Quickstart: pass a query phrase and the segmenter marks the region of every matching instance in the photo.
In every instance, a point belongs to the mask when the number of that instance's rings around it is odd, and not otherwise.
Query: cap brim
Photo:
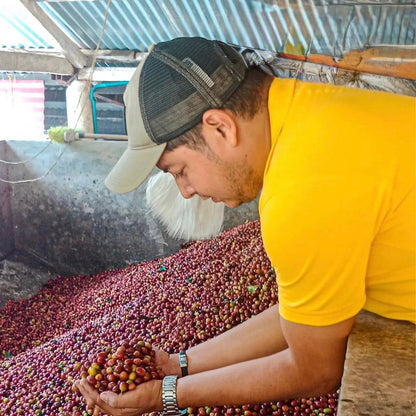
[[[148,177],[162,154],[167,144],[162,144],[144,149],[136,150],[130,148],[126,149],[124,153],[108,175],[105,181],[105,185],[113,192],[121,194],[131,192],[141,185]]]
[[[132,191],[141,185],[151,173],[166,146],[166,143],[158,145],[150,139],[146,131],[142,118],[139,101],[139,84],[141,71],[146,60],[146,56],[138,66],[126,88],[124,95],[126,123],[128,138],[128,146],[124,153],[108,175],[105,181],[105,185],[112,191],[118,193],[127,193]]]

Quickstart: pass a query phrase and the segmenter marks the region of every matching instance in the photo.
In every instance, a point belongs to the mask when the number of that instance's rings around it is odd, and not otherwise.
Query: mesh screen
[[[242,78],[241,72],[246,73],[243,60],[235,53],[234,61],[244,69],[238,68],[236,72],[240,72],[240,80],[235,74],[233,69],[228,69],[230,65],[224,54],[214,43],[203,40],[194,39],[190,42],[178,42],[174,45],[172,41],[159,46],[161,53],[150,54],[143,67],[139,88],[142,114],[146,129],[152,140],[158,143],[162,143],[180,135],[200,122],[204,111],[209,108],[220,107],[240,83]],[[174,58],[164,52],[163,46],[167,44],[170,48],[174,47]]]

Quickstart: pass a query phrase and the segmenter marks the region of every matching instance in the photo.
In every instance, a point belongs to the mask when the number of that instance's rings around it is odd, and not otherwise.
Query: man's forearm
[[[297,367],[291,358],[291,350],[287,349],[278,353],[257,359],[239,363],[226,367],[200,373],[179,379],[177,386],[178,407],[198,407],[206,405],[239,405],[247,403],[255,403],[279,400],[295,397],[306,397],[326,393],[325,386],[320,386],[318,370],[313,377],[305,377],[305,373]]]
[[[187,352],[189,374],[193,374],[230,365],[236,363],[253,359],[269,355],[287,348],[287,344],[284,338],[280,325],[280,319],[277,304],[258,315],[214,338],[189,349]],[[178,360],[177,355],[173,355],[171,360],[177,365]]]
[[[246,351],[238,346],[236,355],[240,361],[233,359],[233,352],[231,348],[224,352],[225,358],[236,363],[211,370],[199,372],[179,379],[177,387],[179,407],[197,407],[205,405],[237,405],[247,403],[255,403],[301,397],[310,397],[334,391],[339,385],[342,377],[347,341],[354,322],[353,317],[339,323],[323,327],[315,327],[292,323],[280,318],[280,324],[286,336],[289,346],[283,350],[242,362],[244,355],[265,354],[268,344],[271,350],[282,346],[273,335],[268,336],[267,325],[264,332],[266,339],[256,338],[263,332],[256,330],[257,323],[254,319],[254,326],[247,325],[252,332],[248,339]],[[276,332],[272,310],[263,317],[259,317],[263,323],[268,323],[270,333]],[[199,368],[203,367],[203,359],[198,359]],[[215,350],[224,344],[215,344]],[[216,362],[211,356],[210,365]],[[208,356],[210,351],[204,351]]]

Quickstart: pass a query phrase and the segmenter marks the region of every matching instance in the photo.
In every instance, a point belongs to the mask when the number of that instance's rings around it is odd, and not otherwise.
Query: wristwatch
[[[184,377],[188,375],[187,357],[185,351],[180,351],[179,354],[179,364],[181,369],[182,375],[182,377]]]
[[[164,414],[166,416],[177,416],[182,415],[180,411],[177,404],[176,389],[177,375],[173,376],[164,376],[162,383],[162,399]]]

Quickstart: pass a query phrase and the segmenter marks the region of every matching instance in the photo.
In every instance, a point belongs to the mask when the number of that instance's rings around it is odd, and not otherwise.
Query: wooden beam
[[[52,54],[28,52],[13,50],[11,51],[0,51],[0,71],[21,72],[25,72],[48,73],[64,75],[74,75],[74,67],[64,58]]]
[[[378,46],[362,50],[354,50],[344,55],[344,59],[338,62],[338,67],[346,69],[352,69],[361,72],[365,72],[404,78],[409,79],[416,80],[416,48],[408,47],[392,47],[394,46],[382,47]]]
[[[63,53],[68,60],[74,67],[79,69],[89,65],[89,59],[81,52],[79,48],[59,27],[37,3],[36,1],[32,0],[19,0],[27,9],[40,23],[55,39],[61,47]]]
[[[416,80],[416,48],[411,46],[379,46],[361,50],[353,50],[345,53],[343,58],[336,61],[333,57],[319,54],[312,54],[307,56],[286,54],[279,54],[280,56],[303,61],[331,66],[346,70],[372,74]]]
[[[270,64],[272,68],[274,68],[285,77],[290,77],[302,74],[308,79],[313,80],[324,80],[329,83],[336,85],[344,85],[344,86],[386,91],[409,96],[416,97],[416,86],[413,80],[393,76],[374,74],[375,73],[358,72],[353,69],[344,69],[338,67],[326,59],[325,55],[315,56],[319,58],[319,62],[312,62],[309,55],[307,60],[303,60],[296,58],[291,58],[280,53]],[[326,57],[331,59],[333,57]]]
[[[141,59],[144,53],[131,50],[102,50],[94,51],[96,50],[81,49],[82,53],[91,58],[95,56],[96,60],[99,61],[118,63],[125,64],[138,63]]]
[[[114,62],[113,57],[119,62],[120,63],[136,64],[132,66],[104,67],[86,68],[80,69],[76,77],[80,80],[90,80],[93,82],[128,81],[129,82],[137,66],[144,57],[147,56],[148,52],[126,51],[109,51],[105,50],[103,51],[99,51],[99,60],[105,62]],[[116,59],[117,57],[121,60]]]
[[[103,82],[126,81],[130,81],[131,78],[136,68],[136,67],[97,67],[93,69],[89,68],[80,69],[77,75],[78,80],[90,80],[93,82]]]

